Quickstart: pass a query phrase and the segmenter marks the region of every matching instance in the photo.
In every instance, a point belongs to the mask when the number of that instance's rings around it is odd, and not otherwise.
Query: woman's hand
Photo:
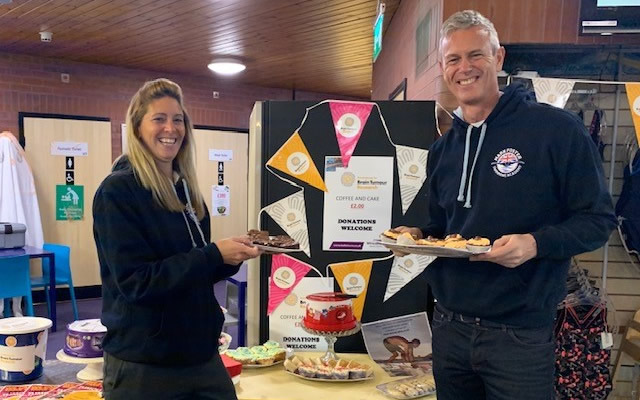
[[[236,265],[246,260],[260,256],[263,252],[252,245],[252,243],[248,236],[238,236],[234,237],[221,239],[215,242],[215,244],[220,252],[225,264]]]

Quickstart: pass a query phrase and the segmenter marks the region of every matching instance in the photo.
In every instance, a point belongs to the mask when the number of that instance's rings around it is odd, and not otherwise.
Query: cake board
[[[57,359],[63,362],[74,364],[86,364],[86,367],[78,372],[76,376],[78,380],[82,382],[99,380],[103,380],[103,357],[89,358],[84,358],[74,357],[67,354],[62,350],[59,350],[56,354]]]

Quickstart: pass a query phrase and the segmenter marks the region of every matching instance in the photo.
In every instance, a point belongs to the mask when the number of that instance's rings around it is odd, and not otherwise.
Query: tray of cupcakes
[[[328,382],[353,382],[373,379],[373,371],[371,366],[348,359],[330,360],[326,362],[319,358],[308,358],[300,356],[295,356],[284,361],[284,367],[287,373],[303,379]]]
[[[285,360],[286,350],[277,342],[269,340],[262,345],[247,347],[239,347],[235,349],[229,349],[221,353],[231,358],[243,364],[243,367],[248,369],[269,367],[273,365],[280,364]]]
[[[459,234],[451,234],[442,239],[430,236],[423,239],[419,239],[406,232],[400,232],[390,228],[381,235],[381,244],[391,250],[402,253],[413,254],[428,255],[441,257],[462,258],[466,258],[472,255],[484,253],[491,250],[491,241],[487,238],[477,236],[470,239],[466,239]]]

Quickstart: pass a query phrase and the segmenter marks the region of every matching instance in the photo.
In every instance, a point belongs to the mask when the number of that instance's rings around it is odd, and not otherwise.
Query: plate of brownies
[[[285,253],[298,252],[302,251],[299,243],[288,235],[270,235],[268,231],[262,231],[251,229],[247,234],[251,240],[254,246],[268,253]]]

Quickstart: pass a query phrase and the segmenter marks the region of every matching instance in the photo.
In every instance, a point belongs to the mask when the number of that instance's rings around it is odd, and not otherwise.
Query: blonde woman
[[[196,180],[194,161],[194,141],[191,122],[184,106],[181,88],[170,80],[158,79],[144,84],[132,98],[126,118],[128,146],[128,153],[116,161],[113,172],[104,180],[95,195],[93,205],[94,233],[101,270],[103,302],[102,322],[108,329],[104,342],[104,395],[107,400],[132,399],[236,399],[235,390],[216,349],[224,318],[213,292],[214,283],[236,273],[241,263],[260,254],[245,236],[210,242],[210,218]]]

